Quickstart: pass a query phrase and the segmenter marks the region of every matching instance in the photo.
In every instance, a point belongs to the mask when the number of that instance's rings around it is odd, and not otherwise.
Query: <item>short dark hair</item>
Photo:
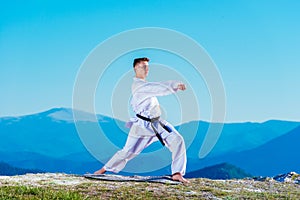
[[[134,66],[140,62],[145,61],[149,62],[150,59],[146,57],[141,57],[143,58],[135,58],[133,63],[133,67],[136,67]]]

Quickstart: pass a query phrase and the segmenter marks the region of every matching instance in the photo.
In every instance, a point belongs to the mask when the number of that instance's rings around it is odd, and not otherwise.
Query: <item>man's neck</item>
[[[146,77],[142,76],[135,75],[137,76],[134,77],[141,79],[145,81],[146,79]]]

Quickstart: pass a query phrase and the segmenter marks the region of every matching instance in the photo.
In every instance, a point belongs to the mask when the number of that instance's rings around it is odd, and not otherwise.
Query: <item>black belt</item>
[[[156,129],[153,124],[156,121],[158,121],[161,126],[167,131],[170,133],[171,131],[172,133],[172,130],[160,121],[159,120],[160,117],[153,118],[151,119],[143,116],[139,114],[136,114],[137,117],[143,120],[150,122],[152,128],[155,133],[156,136],[164,147],[165,145],[165,144],[161,136]]]

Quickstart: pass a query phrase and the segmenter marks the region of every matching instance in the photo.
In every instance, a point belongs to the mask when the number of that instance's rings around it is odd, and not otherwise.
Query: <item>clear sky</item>
[[[206,0],[184,1],[180,0],[124,1],[60,1],[56,0],[34,1],[12,1],[1,1],[0,12],[0,116],[11,116],[28,114],[42,111],[55,107],[71,107],[73,87],[79,68],[86,57],[97,45],[113,35],[130,29],[146,27],[161,27],[175,30],[189,36],[202,45],[217,65],[223,80],[226,91],[227,103],[226,121],[264,121],[270,119],[278,119],[300,121],[300,94],[299,90],[300,82],[300,11],[300,0],[238,0],[218,1]],[[153,63],[168,63],[168,58],[156,57],[154,53],[149,52],[150,57],[154,57]],[[132,58],[138,54],[133,54],[124,58],[123,67],[131,68]],[[110,111],[98,106],[97,112],[110,115]],[[209,120],[209,111],[204,111],[201,119]],[[108,80],[106,84],[111,85]]]

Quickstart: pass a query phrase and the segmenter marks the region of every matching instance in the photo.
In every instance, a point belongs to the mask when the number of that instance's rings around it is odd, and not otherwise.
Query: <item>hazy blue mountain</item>
[[[220,164],[214,165],[209,167],[205,167],[205,168],[187,173],[185,177],[190,178],[200,178],[219,179],[240,179],[253,176],[248,173],[247,173],[243,170],[242,169],[230,164],[226,163],[222,163]]]
[[[278,174],[287,173],[292,171],[299,172],[300,170],[300,158],[299,149],[298,145],[300,140],[300,126],[299,126],[286,134],[276,138],[256,148],[236,153],[228,153],[221,156],[211,157],[207,157],[203,159],[189,159],[188,165],[188,169],[192,171],[203,167],[208,166],[214,165],[221,162],[227,162],[239,167],[245,170],[255,176],[273,176]]]
[[[56,108],[48,111],[32,115],[18,117],[0,118],[0,139],[0,152],[33,152],[57,158],[75,153],[86,152],[86,149],[82,143],[77,133],[73,120],[72,109]],[[116,123],[125,123],[105,116],[98,115],[99,122],[89,121],[89,114],[83,113],[82,120],[88,119],[84,123],[100,123],[105,132],[121,132]],[[110,139],[115,143],[120,146],[125,142],[126,136],[121,136],[125,134],[111,134]]]
[[[80,173],[90,172],[99,168],[102,164],[98,161],[90,154],[82,143],[76,129],[73,119],[73,110],[65,108],[55,108],[50,110],[36,114],[17,117],[6,117],[0,118],[0,160],[18,167],[31,168],[35,168],[53,172]],[[187,150],[188,160],[188,172],[194,171],[204,167],[224,162],[232,163],[252,173],[251,166],[244,167],[240,163],[238,158],[234,159],[238,151],[242,154],[247,150],[251,150],[267,143],[274,139],[285,136],[290,131],[300,125],[299,122],[278,121],[274,120],[261,123],[235,123],[225,124],[221,135],[216,145],[211,153],[204,159],[199,159],[198,154],[208,128],[210,124],[202,121],[193,121],[176,127],[181,133],[186,141],[193,141]],[[109,140],[115,145],[121,149],[127,138],[128,129],[124,128],[125,122],[102,115],[97,115],[97,121],[93,120],[93,116],[88,113],[77,111],[80,117],[76,120],[87,126],[92,125],[100,125]],[[159,143],[155,143],[142,152],[148,152],[163,148]],[[100,156],[102,160],[106,160],[110,157],[106,151],[102,151]],[[193,135],[192,131],[194,126],[198,126],[198,130],[194,139],[191,138]],[[169,173],[169,166],[156,172],[167,174],[165,173]],[[105,143],[97,144],[103,149],[109,149],[109,145]],[[158,154],[156,159],[158,163],[165,158]],[[137,167],[140,163],[134,163],[128,166]],[[284,143],[283,148],[288,143]]]
[[[216,144],[213,149],[208,156],[211,157],[224,154],[243,151],[255,148],[266,143],[271,140],[285,134],[300,125],[300,122],[294,122],[274,120],[270,120],[263,123],[253,123],[249,122],[243,123],[234,123],[224,124],[222,132]],[[191,146],[188,150],[189,157],[194,158],[198,154],[208,128],[210,124],[202,121],[197,122],[193,121],[180,126],[194,126],[198,123],[198,131],[196,136]],[[182,133],[184,137],[189,137],[188,131]]]
[[[290,171],[300,172],[300,155],[299,151],[300,131],[300,126],[286,134],[274,139],[263,145],[254,149],[239,153],[235,155],[227,156],[225,159],[229,162],[242,168],[254,175],[273,176],[278,174],[292,172]]]
[[[26,169],[14,167],[6,163],[2,162],[0,162],[0,173],[1,177],[2,175],[6,176],[21,175],[28,173],[41,173],[44,171],[31,169]]]
[[[84,162],[93,162],[98,160],[89,153],[90,152],[84,151],[84,152],[74,153],[70,154],[66,156],[61,157],[60,159],[63,160],[75,161]]]
[[[75,174],[83,174],[87,172],[93,172],[97,169],[103,165],[99,161],[95,160],[87,161],[75,161],[63,159],[54,158],[47,156],[35,153],[25,152],[10,152],[12,153],[4,152],[6,153],[0,152],[0,161],[7,163],[11,165],[19,168],[36,169],[41,169],[46,172],[61,172]]]
[[[0,151],[5,152],[33,152],[46,155],[51,156],[57,157],[69,154],[73,152],[79,152],[85,150],[79,139],[76,133],[74,124],[68,121],[60,121],[53,118],[49,116],[51,114],[63,109],[53,109],[52,110],[37,114],[13,118],[2,118],[0,122],[0,137],[4,139],[0,141]],[[67,113],[69,110],[64,109]]]

